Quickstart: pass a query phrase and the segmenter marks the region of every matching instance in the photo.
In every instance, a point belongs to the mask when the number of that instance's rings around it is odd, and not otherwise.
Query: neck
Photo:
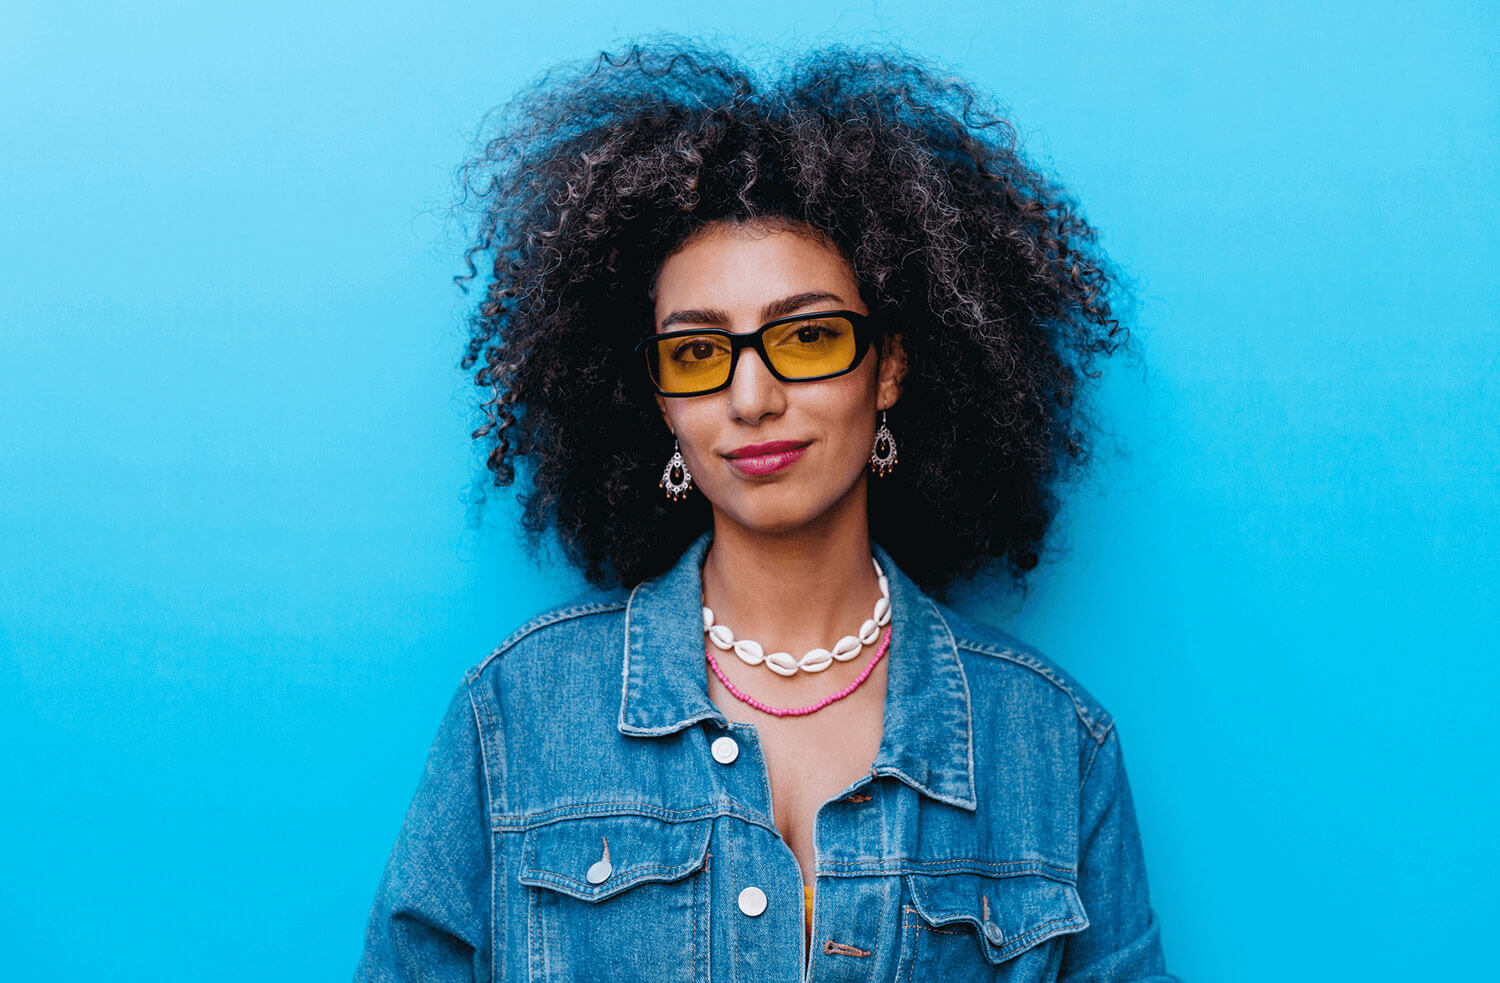
[[[831,509],[809,526],[775,534],[754,530],[715,517],[714,538],[703,567],[704,603],[714,610],[717,622],[729,626],[737,637],[756,639],[769,651],[784,650],[799,656],[814,647],[831,647],[840,636],[854,633],[870,615],[879,590],[872,564],[867,512],[863,495],[843,507]]]

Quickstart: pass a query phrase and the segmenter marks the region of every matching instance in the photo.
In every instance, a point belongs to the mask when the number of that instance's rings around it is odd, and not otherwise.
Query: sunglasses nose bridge
[[[776,381],[776,376],[763,346],[764,330],[736,336],[732,339],[733,352],[731,357],[729,385],[733,385],[740,370],[740,362],[748,357],[759,362],[759,370],[764,371],[769,378]]]
[[[736,419],[755,422],[769,415],[774,415],[784,409],[785,394],[782,389],[782,382],[770,367],[764,352],[748,340],[735,354],[726,386],[729,413]],[[741,360],[750,359],[749,364],[741,365]]]

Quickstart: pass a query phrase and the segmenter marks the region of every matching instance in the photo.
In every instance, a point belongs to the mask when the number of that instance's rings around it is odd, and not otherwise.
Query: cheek
[[[873,439],[875,392],[873,376],[836,393],[830,393],[831,398],[821,407],[819,415],[826,421],[833,452],[841,460],[861,461],[868,455],[870,443]]]
[[[712,401],[714,397],[700,397],[696,400],[669,400],[663,412],[667,423],[680,445],[683,453],[691,462],[706,448],[712,444],[718,416],[723,414],[722,407],[705,406],[702,401]]]

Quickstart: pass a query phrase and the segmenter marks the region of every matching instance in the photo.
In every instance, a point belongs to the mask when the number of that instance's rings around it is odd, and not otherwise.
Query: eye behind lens
[[[652,346],[655,364],[654,382],[664,392],[679,394],[690,394],[715,388],[724,382],[728,371],[730,346],[723,337],[716,335],[688,336],[662,339]]]
[[[766,337],[766,349],[777,371],[788,378],[811,378],[839,373],[851,367],[856,349],[854,329],[851,321],[840,317],[821,317],[804,321],[791,322],[781,326],[775,337]]]

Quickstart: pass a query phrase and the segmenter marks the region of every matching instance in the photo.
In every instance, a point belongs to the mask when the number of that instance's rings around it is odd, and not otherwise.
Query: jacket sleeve
[[[1088,765],[1081,790],[1080,859],[1077,888],[1090,924],[1083,932],[1067,937],[1058,980],[1068,983],[1179,983],[1166,973],[1157,922],[1151,910],[1139,833],[1116,731],[1112,726]]]
[[[356,981],[423,981],[434,982],[489,980],[489,945],[490,841],[483,767],[475,715],[466,684],[455,695],[429,751],[423,775],[387,863],[369,918],[363,954],[355,975]]]

